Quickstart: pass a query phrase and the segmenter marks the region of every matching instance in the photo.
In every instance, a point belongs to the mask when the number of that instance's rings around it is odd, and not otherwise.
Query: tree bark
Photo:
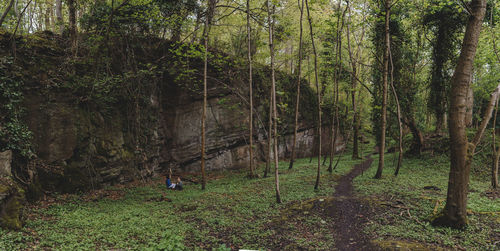
[[[204,86],[203,97],[202,117],[201,126],[201,162],[202,184],[202,189],[203,191],[206,187],[205,159],[206,127],[206,121],[207,99],[207,79],[208,57],[208,42],[211,22],[215,9],[215,0],[209,0],[208,2],[206,18],[205,17],[204,40],[204,45],[205,49],[204,54],[204,75],[203,88]]]
[[[250,166],[250,170],[249,177],[253,178],[257,176],[256,175],[254,169],[253,160],[254,162],[253,155],[253,93],[252,72],[252,68],[251,45],[251,37],[250,14],[250,2],[251,1],[247,0],[247,27],[248,51],[249,77],[249,101],[250,105],[249,118],[249,141],[250,145],[249,148]]]
[[[62,11],[62,0],[56,0],[56,13],[57,23],[59,26],[59,33],[62,34],[64,30],[64,25]]]
[[[274,55],[274,39],[273,35],[274,29],[274,22],[271,17],[274,13],[275,8],[273,4],[272,11],[271,13],[271,9],[270,0],[267,1],[268,13],[269,37],[269,43],[271,62],[271,76],[272,84],[271,91],[272,95],[273,119],[274,143],[274,153],[275,175],[275,179],[276,201],[277,203],[281,203],[281,199],[279,187],[279,178],[278,161],[279,163],[278,154],[278,145],[277,124],[277,120],[276,97],[276,86],[275,82]]]
[[[339,81],[340,70],[342,59],[341,49],[342,47],[342,42],[341,31],[343,30],[344,22],[344,17],[347,10],[347,6],[346,9],[342,13],[342,15],[339,15],[337,19],[336,32],[336,56],[335,54],[336,62],[336,68],[334,74],[334,81],[335,97],[333,107],[334,111],[334,115],[332,116],[331,125],[332,123],[331,130],[332,137],[330,140],[330,155],[329,166],[327,170],[331,174],[333,171],[333,159],[335,154],[336,148],[337,137],[339,133],[338,132],[340,125],[338,114],[339,114],[338,108],[339,96]],[[341,8],[341,1],[338,1],[337,11],[340,12]]]
[[[76,10],[75,1],[77,0],[68,0],[69,18],[69,27],[70,39],[72,44],[73,50],[77,51],[76,50],[77,40],[76,35],[77,35],[76,16]]]
[[[12,7],[14,3],[15,0],[11,0],[8,5],[4,12],[0,18],[0,28],[5,19],[8,13]]]
[[[272,131],[273,112],[272,108],[273,102],[273,96],[271,91],[269,99],[269,105],[268,124],[268,149],[266,161],[266,167],[264,171],[264,177],[268,177],[268,173],[270,172],[272,157],[272,141],[273,135]]]
[[[303,14],[304,0],[300,4],[300,0],[298,0],[298,3],[300,11],[300,23],[299,40],[298,63],[298,77],[296,97],[295,115],[295,119],[294,134],[292,144],[292,150],[291,157],[289,165],[289,169],[292,169],[294,164],[296,147],[296,143],[298,127],[299,108],[300,102],[300,94],[301,78],[302,56],[302,50],[303,28]]]
[[[498,164],[500,157],[500,147],[497,151],[496,146],[496,121],[498,110],[498,101],[497,99],[496,106],[494,116],[492,132],[493,159],[492,168],[492,181],[491,179],[492,188],[494,189],[498,188]]]
[[[407,116],[405,124],[407,125],[410,130],[412,134],[413,138],[412,144],[409,151],[412,155],[413,154],[419,155],[421,152],[424,145],[424,138],[422,132],[419,130],[414,117],[413,116],[413,112],[410,112],[411,115]]]
[[[403,158],[403,130],[401,116],[401,109],[398,96],[395,88],[394,85],[393,79],[394,79],[393,75],[394,67],[392,59],[392,55],[391,50],[389,45],[389,52],[391,67],[391,81],[390,79],[391,86],[396,103],[397,107],[398,129],[399,127],[399,143],[398,148],[399,152],[398,157],[398,161],[396,169],[394,174],[396,177],[399,173]]]
[[[433,223],[437,225],[443,225],[461,229],[467,225],[467,214],[466,210],[468,189],[470,170],[472,159],[477,143],[479,143],[487,123],[491,117],[491,113],[493,109],[494,103],[487,110],[485,118],[472,143],[468,142],[465,128],[466,99],[472,72],[473,61],[475,56],[482,23],[485,14],[486,6],[486,0],[473,0],[470,5],[471,13],[466,29],[459,59],[454,73],[451,80],[450,104],[449,108],[450,158],[451,161],[446,204],[441,216],[435,219]],[[492,95],[492,100],[498,98],[498,87]]]
[[[389,56],[390,40],[390,32],[389,28],[390,14],[391,0],[386,0],[385,3],[385,42],[384,63],[383,86],[383,92],[381,122],[381,132],[379,150],[379,159],[378,168],[375,177],[376,179],[380,179],[382,177],[382,173],[384,166],[385,141],[386,127],[387,103],[387,97],[388,75]]]
[[[470,85],[467,92],[466,103],[466,109],[465,126],[469,128],[472,127],[473,117],[473,107],[474,101],[473,90],[471,86]],[[471,77],[472,79],[472,74]]]
[[[353,55],[350,38],[350,31],[351,15],[350,2],[346,1],[349,14],[349,18],[347,28],[347,36],[348,50],[352,69],[351,76],[351,96],[353,111],[353,124],[354,128],[353,139],[353,144],[352,159],[359,159],[359,136],[358,117],[356,97],[357,79],[357,67],[356,63],[358,56],[359,50],[359,46],[356,55],[356,60]]]
[[[321,91],[318,76],[317,54],[315,45],[314,41],[314,37],[312,23],[312,19],[309,8],[308,4],[308,0],[305,0],[307,15],[308,20],[309,24],[309,28],[314,58],[314,66],[315,80],[317,92],[317,99],[318,105],[317,109],[318,115],[318,122],[317,126],[318,128],[317,132],[318,142],[317,169],[317,175],[315,184],[314,189],[319,189],[320,175],[321,159],[322,137],[321,133],[322,129],[321,114]]]

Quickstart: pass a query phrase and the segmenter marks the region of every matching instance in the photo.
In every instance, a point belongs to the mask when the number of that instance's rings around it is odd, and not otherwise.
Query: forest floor
[[[489,190],[489,179],[481,174],[473,172],[471,179],[471,191],[469,195],[470,226],[464,231],[432,227],[429,221],[444,205],[448,173],[448,158],[443,155],[406,159],[398,177],[392,176],[395,154],[388,154],[383,179],[373,180],[376,165],[370,165],[371,159],[351,160],[350,154],[345,154],[332,174],[322,169],[320,190],[313,190],[317,165],[307,159],[299,159],[292,170],[288,170],[287,162],[280,162],[280,183],[282,204],[275,204],[274,178],[247,179],[245,170],[226,171],[210,173],[206,191],[201,190],[199,185],[186,181],[184,191],[165,190],[164,176],[147,182],[135,182],[77,195],[55,195],[30,206],[27,211],[26,226],[19,232],[0,230],[0,250],[34,250],[38,249],[91,250],[131,249],[136,250],[226,250],[230,249],[297,250],[370,250],[374,249],[395,250],[437,250],[442,249],[497,250],[500,242],[500,200],[497,194]],[[186,179],[195,180],[195,176],[183,174]]]

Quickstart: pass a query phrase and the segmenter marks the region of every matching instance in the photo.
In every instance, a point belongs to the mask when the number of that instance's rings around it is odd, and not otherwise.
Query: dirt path
[[[333,208],[327,213],[335,220],[335,226],[334,237],[336,241],[336,246],[338,250],[371,250],[378,249],[370,244],[369,239],[363,232],[363,225],[367,222],[366,215],[371,213],[371,210],[368,204],[361,201],[353,196],[353,189],[352,180],[357,176],[361,174],[370,167],[373,161],[370,154],[365,161],[354,166],[352,170],[347,174],[341,177],[338,184],[335,188]]]

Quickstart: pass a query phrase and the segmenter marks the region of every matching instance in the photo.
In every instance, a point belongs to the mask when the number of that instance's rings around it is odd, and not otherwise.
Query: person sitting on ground
[[[172,183],[171,181],[171,177],[172,173],[170,168],[169,175],[167,176],[166,183],[167,189],[183,190],[183,185],[181,180],[180,177],[177,177],[177,183]]]

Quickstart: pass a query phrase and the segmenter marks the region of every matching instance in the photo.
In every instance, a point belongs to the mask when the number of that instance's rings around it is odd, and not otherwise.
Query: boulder
[[[10,177],[11,175],[11,167],[12,157],[12,153],[9,149],[8,151],[0,152],[0,177]]]
[[[18,230],[22,228],[23,224],[23,218],[22,213],[25,202],[24,190],[22,188],[9,178],[4,177],[0,177],[0,227],[9,229]]]

